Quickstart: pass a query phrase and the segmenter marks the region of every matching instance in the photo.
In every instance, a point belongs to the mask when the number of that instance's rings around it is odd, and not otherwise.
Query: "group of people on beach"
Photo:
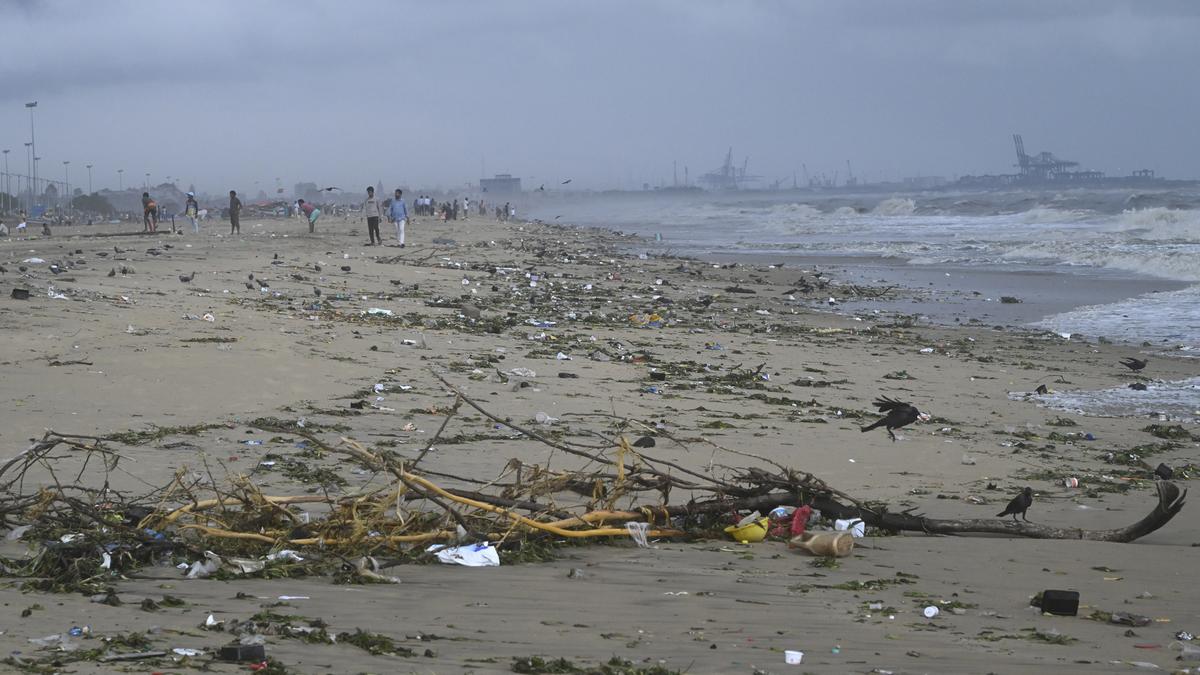
[[[395,227],[397,244],[404,249],[406,229],[410,216],[401,189],[395,189],[393,197],[381,200],[377,196],[374,186],[368,186],[362,208],[368,227],[369,245],[380,245],[384,244],[380,229],[381,220],[385,219]],[[435,202],[432,197],[422,195],[414,201],[414,214],[449,220],[467,219],[472,206],[470,198],[455,199],[445,202]],[[144,232],[152,233],[156,232],[162,216],[162,209],[147,191],[142,194]],[[308,223],[310,233],[315,233],[316,226],[323,213],[320,206],[301,198],[296,201],[294,207],[286,210],[289,215],[293,212],[304,216]],[[200,234],[200,221],[208,211],[201,209],[194,192],[188,192],[183,214],[191,223],[194,233]],[[235,190],[230,190],[228,212],[230,227],[230,235],[240,234],[240,216],[243,206]],[[496,206],[496,218],[506,222],[516,211],[507,203],[502,207]],[[487,215],[487,206],[481,199],[475,206],[479,215]],[[174,232],[174,214],[171,215],[172,232]]]

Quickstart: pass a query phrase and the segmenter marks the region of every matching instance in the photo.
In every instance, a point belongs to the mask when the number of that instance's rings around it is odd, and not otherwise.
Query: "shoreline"
[[[5,277],[0,326],[9,337],[0,358],[0,442],[11,457],[46,430],[96,434],[212,423],[215,428],[169,436],[119,450],[133,475],[114,474],[114,487],[135,494],[201,462],[249,477],[267,494],[309,494],[320,489],[261,462],[296,460],[341,475],[346,493],[379,487],[378,478],[349,462],[303,456],[294,445],[247,426],[259,416],[346,426],[324,438],[351,437],[413,460],[446,417],[431,411],[453,402],[429,371],[433,367],[496,414],[530,426],[539,411],[557,419],[546,432],[594,444],[617,433],[611,415],[663,426],[678,442],[659,437],[658,455],[696,470],[757,467],[752,457],[714,452],[701,438],[808,472],[851,494],[938,517],[990,518],[1025,483],[1037,490],[1032,520],[1062,527],[1105,528],[1135,522],[1153,503],[1153,482],[1125,479],[1104,456],[1156,442],[1143,418],[1094,418],[1052,411],[1007,394],[1046,384],[1055,389],[1096,389],[1133,380],[1114,363],[1138,348],[1055,339],[1041,331],[902,323],[810,311],[826,292],[790,293],[797,271],[622,255],[632,238],[599,229],[479,220],[412,223],[407,249],[364,247],[365,224],[332,218],[309,237],[301,222],[246,218],[243,238],[214,237],[224,224],[143,246],[85,237],[0,242],[0,257],[76,261],[59,276],[36,264]],[[557,549],[557,560],[485,569],[424,564],[387,568],[402,585],[365,587],[321,578],[189,580],[169,564],[109,582],[125,601],[120,607],[91,603],[81,594],[22,593],[16,586],[0,589],[10,607],[44,606],[0,636],[0,651],[45,656],[26,640],[64,631],[87,615],[95,636],[162,627],[151,639],[156,647],[214,648],[230,636],[196,629],[208,616],[242,619],[284,601],[278,612],[325,619],[333,632],[366,627],[417,651],[417,657],[376,656],[355,647],[267,636],[267,653],[296,672],[354,671],[511,672],[511,659],[537,654],[594,665],[614,657],[691,672],[782,671],[784,649],[801,649],[814,668],[846,671],[1040,672],[1086,661],[1089,672],[1128,672],[1130,660],[1170,666],[1167,642],[1198,619],[1179,583],[1191,570],[1200,527],[1188,511],[1145,539],[1126,545],[984,537],[870,536],[835,567],[821,567],[779,542],[661,541],[644,550],[626,542]],[[488,481],[506,473],[509,459],[561,471],[579,464],[475,415],[453,420],[456,442],[438,445],[423,468]],[[1028,596],[1055,586],[1080,589],[1089,613],[1127,609],[1173,621],[1137,629],[1137,638],[1103,622],[1043,616],[1028,609]],[[908,399],[940,420],[902,429],[899,442],[857,428],[879,394]],[[1169,380],[1200,376],[1200,363],[1156,358],[1142,377]],[[1153,457],[1176,466],[1200,462],[1196,442],[1180,442]],[[731,385],[723,377],[763,363],[771,378],[759,387]],[[146,613],[138,603],[167,593],[185,600],[183,607]],[[1052,435],[1056,418],[1069,418],[1097,440]],[[655,312],[666,318],[661,329],[629,321],[629,316]],[[37,292],[28,302],[6,297],[14,284]],[[1036,638],[1054,630],[1077,641],[1055,645]],[[936,621],[920,615],[927,603],[945,608]],[[515,389],[511,370],[536,371]],[[25,546],[5,541],[2,553],[17,556]],[[1063,476],[1079,476],[1081,489],[1062,487]],[[213,663],[214,672],[237,672],[245,667]],[[649,378],[651,367],[670,373],[664,381]],[[584,497],[553,495],[564,506]],[[121,264],[135,271],[106,276]],[[78,672],[102,672],[85,661]],[[51,283],[66,299],[47,296]]]

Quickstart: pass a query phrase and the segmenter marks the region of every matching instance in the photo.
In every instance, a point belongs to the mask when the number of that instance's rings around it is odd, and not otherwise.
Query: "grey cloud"
[[[464,184],[486,171],[509,171],[539,182],[570,174],[580,186],[601,188],[669,180],[673,159],[697,174],[718,165],[728,145],[768,179],[789,176],[802,165],[832,173],[850,159],[869,180],[909,174],[1005,171],[1011,163],[1010,133],[1023,132],[1028,143],[1109,171],[1145,165],[1173,175],[1200,175],[1200,160],[1185,149],[1200,140],[1189,113],[1200,104],[1200,94],[1185,84],[1186,64],[1200,63],[1200,17],[1193,2],[969,2],[943,1],[828,3],[690,1],[571,3],[545,1],[420,3],[283,1],[174,3],[127,0],[93,3],[46,0],[0,5],[6,58],[0,59],[0,144],[18,149],[27,137],[28,118],[20,102],[39,99],[39,152],[50,160],[94,161],[108,183],[118,165],[133,174],[175,175],[212,190],[322,178],[349,183]]]

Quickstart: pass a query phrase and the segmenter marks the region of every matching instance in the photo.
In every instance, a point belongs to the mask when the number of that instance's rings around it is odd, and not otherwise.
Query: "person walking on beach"
[[[185,207],[185,216],[190,220],[193,227],[194,234],[199,234],[199,205],[195,198],[194,192],[188,192]]]
[[[242,207],[242,203],[238,197],[236,191],[231,190],[229,194],[229,216],[231,228],[230,235],[235,233],[240,234],[240,211]]]
[[[408,218],[408,212],[404,201],[402,197],[403,193],[401,189],[396,189],[388,211],[389,221],[395,224],[399,246],[405,248],[405,230]]]
[[[156,232],[158,220],[158,208],[156,203],[150,196],[148,192],[144,192],[142,196],[142,200],[144,220],[144,232]]]
[[[306,201],[300,198],[297,202],[300,211],[307,217],[309,224],[309,229],[310,233],[315,233],[315,225],[321,214],[321,210],[310,203],[304,202]]]
[[[363,211],[367,223],[370,241],[368,245],[382,245],[382,239],[380,233],[379,227],[382,214],[382,210],[376,198],[374,186],[369,186],[366,188],[367,196],[363,204]]]

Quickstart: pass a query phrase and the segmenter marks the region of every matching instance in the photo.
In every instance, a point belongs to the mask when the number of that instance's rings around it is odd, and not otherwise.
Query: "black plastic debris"
[[[263,645],[229,645],[221,647],[218,653],[218,659],[223,661],[244,662],[260,662],[265,660],[265,649]]]
[[[1054,590],[1044,590],[1041,595],[1040,609],[1045,613],[1063,616],[1077,616],[1080,594],[1076,591]]]

